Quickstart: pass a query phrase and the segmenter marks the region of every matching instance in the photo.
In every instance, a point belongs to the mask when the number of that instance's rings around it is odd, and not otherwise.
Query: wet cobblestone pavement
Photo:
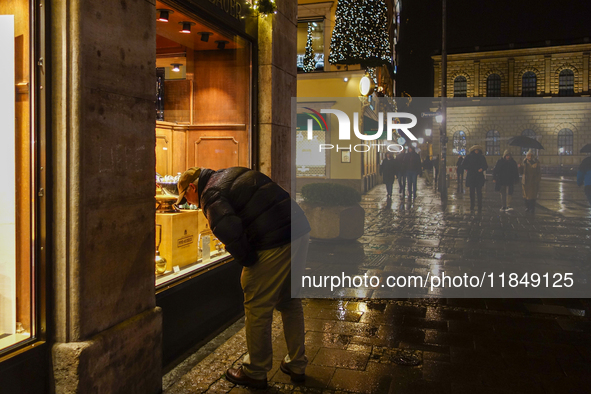
[[[246,348],[243,328],[234,334],[181,377],[166,385],[165,394],[266,392],[273,393],[303,392],[310,393],[591,393],[591,303],[586,299],[450,299],[441,298],[364,299],[368,294],[351,294],[345,299],[304,299],[307,353],[310,362],[305,385],[295,385],[278,368],[286,350],[278,314],[273,325],[274,365],[268,376],[268,390],[249,390],[226,381],[223,375],[228,367],[240,364]],[[395,195],[391,204],[386,202],[384,185],[379,185],[363,197],[362,205],[366,211],[366,233],[358,242],[364,256],[357,268],[358,273],[411,272],[446,270],[472,259],[530,260],[537,264],[575,265],[584,271],[591,260],[591,213],[582,191],[571,181],[544,180],[535,216],[526,213],[517,187],[511,212],[499,212],[500,200],[491,183],[487,181],[483,213],[469,213],[469,196],[455,192],[455,181],[451,183],[448,207],[443,212],[438,197],[420,178],[418,198],[412,203]],[[329,245],[311,242],[310,256]]]

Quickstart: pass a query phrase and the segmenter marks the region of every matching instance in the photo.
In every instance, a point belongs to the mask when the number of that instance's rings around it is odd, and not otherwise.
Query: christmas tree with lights
[[[311,23],[308,23],[307,40],[304,57],[303,64],[303,72],[310,72],[314,71],[316,67],[315,64],[314,53],[312,45],[312,33],[313,29]]]
[[[330,64],[359,64],[363,67],[373,67],[392,63],[392,56],[389,39],[386,3],[382,0],[339,0],[337,6],[335,17],[336,21],[331,40],[329,60]]]

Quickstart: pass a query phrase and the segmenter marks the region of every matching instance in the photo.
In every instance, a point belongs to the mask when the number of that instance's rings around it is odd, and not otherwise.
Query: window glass
[[[178,194],[177,183],[181,173],[192,166],[216,170],[237,166],[250,167],[252,110],[251,42],[241,36],[227,31],[212,21],[175,9],[157,1],[156,42],[156,185],[156,252],[155,263],[156,285],[161,286],[229,257],[224,245],[214,235],[205,216],[197,207],[186,204],[180,207],[173,206]],[[161,10],[171,10],[163,14]]]
[[[573,155],[573,132],[569,129],[561,129],[558,134],[558,155]]]
[[[466,155],[466,136],[464,131],[458,131],[454,133],[453,138],[453,153],[459,155]]]
[[[0,160],[2,165],[3,183],[0,193],[0,257],[0,352],[34,335],[33,294],[31,285],[34,281],[32,267],[33,251],[32,223],[34,212],[34,200],[32,194],[32,151],[31,96],[33,90],[30,69],[30,54],[31,44],[29,2],[21,0],[0,2],[0,46],[2,53],[0,60],[0,114],[3,137],[0,147]]]
[[[296,176],[301,177],[326,177],[326,156],[328,151],[321,152],[319,148],[321,144],[326,144],[326,129],[314,114],[301,113],[297,114],[296,143]],[[308,139],[308,120],[312,121],[312,140]]]
[[[500,97],[501,95],[501,79],[500,75],[496,74],[490,74],[488,78],[487,79],[487,97]]]
[[[324,71],[324,21],[320,19],[310,21],[298,22],[297,33],[297,72],[303,72]]]
[[[455,78],[454,83],[454,97],[467,97],[467,81],[465,77],[463,76],[459,76]]]
[[[531,97],[536,96],[537,82],[536,74],[530,71],[523,74],[522,79],[522,97]]]
[[[494,130],[491,130],[487,132],[486,137],[486,155],[499,155],[501,154],[500,149],[500,136],[498,131]]]
[[[565,69],[560,72],[559,77],[559,96],[574,96],[574,72],[569,69]]]

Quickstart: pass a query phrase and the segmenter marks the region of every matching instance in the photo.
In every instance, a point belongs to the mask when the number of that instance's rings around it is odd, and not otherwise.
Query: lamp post
[[[439,116],[441,120],[440,135],[440,148],[441,146],[440,162],[439,169],[440,167],[439,185],[442,205],[447,206],[447,180],[446,157],[447,153],[446,114],[447,80],[447,56],[446,33],[446,16],[447,12],[446,7],[446,0],[442,0],[442,55],[441,78],[441,111]]]
[[[562,178],[563,174],[563,157],[565,149],[564,147],[559,147],[559,151],[560,165],[560,175]]]

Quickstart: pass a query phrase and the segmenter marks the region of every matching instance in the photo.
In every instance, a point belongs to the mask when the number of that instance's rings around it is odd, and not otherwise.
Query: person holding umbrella
[[[588,201],[591,206],[591,157],[586,157],[581,163],[578,170],[577,175],[577,186],[584,186],[584,191]]]
[[[541,163],[535,158],[533,149],[531,149],[526,153],[526,157],[524,160],[521,168],[523,173],[522,180],[523,195],[526,207],[526,212],[535,213],[535,204],[539,190],[539,187],[541,179]]]
[[[469,153],[463,161],[463,169],[467,171],[466,178],[466,185],[470,190],[470,211],[474,210],[476,195],[478,202],[478,211],[482,211],[482,188],[485,183],[485,172],[488,167],[485,156],[483,154],[483,148],[479,145],[474,145],[469,149]]]

